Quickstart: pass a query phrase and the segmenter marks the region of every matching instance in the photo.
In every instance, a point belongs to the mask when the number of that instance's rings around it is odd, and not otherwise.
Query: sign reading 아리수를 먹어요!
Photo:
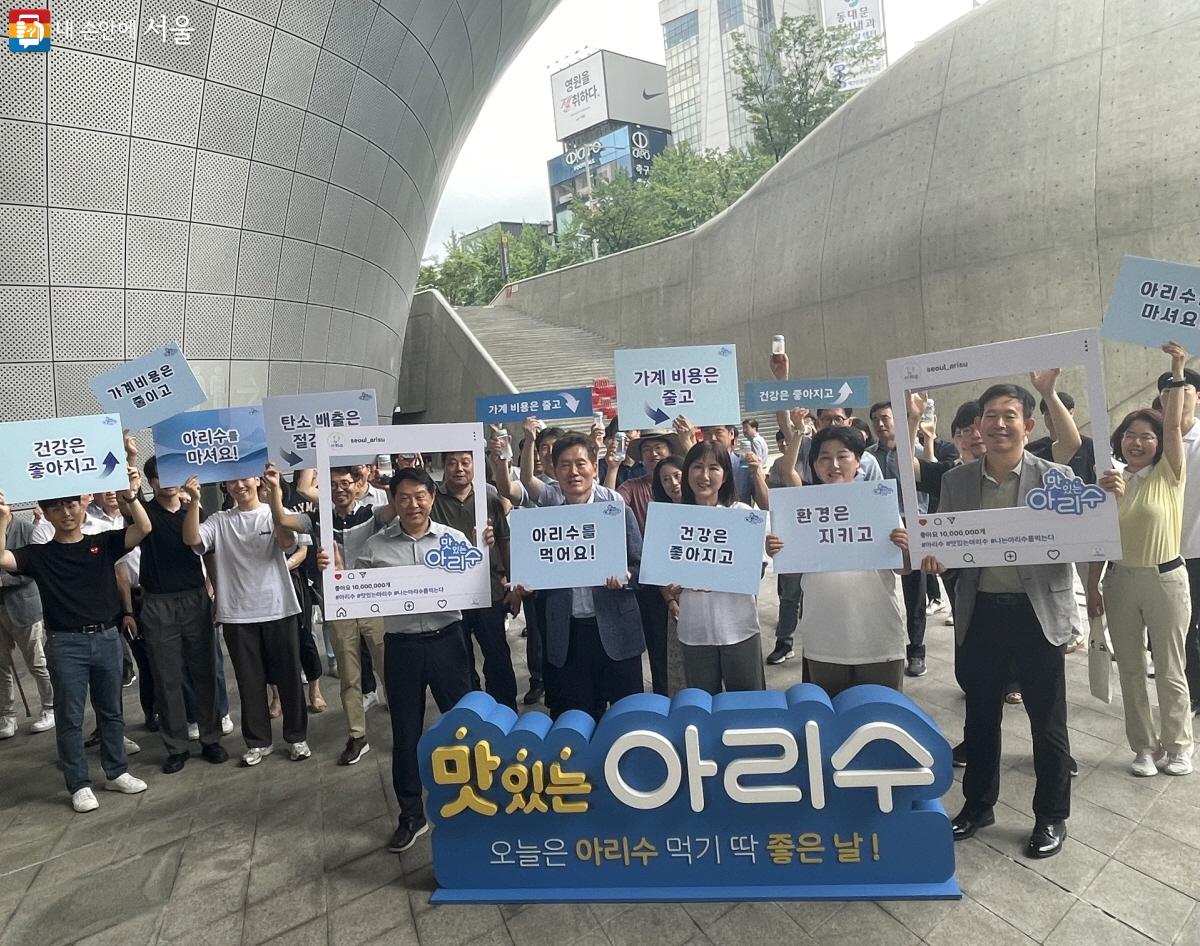
[[[950,747],[931,719],[902,694],[879,686],[857,686],[833,699],[809,683],[786,690],[711,695],[684,689],[671,700],[648,693],[624,698],[596,724],[582,712],[565,712],[554,724],[542,712],[518,716],[483,693],[469,693],[425,734],[420,743],[421,778],[427,790],[438,901],[495,902],[662,900],[957,898],[951,825],[939,800],[953,780]]]

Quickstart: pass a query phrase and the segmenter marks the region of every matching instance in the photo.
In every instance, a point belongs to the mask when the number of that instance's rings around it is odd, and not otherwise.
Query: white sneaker
[[[221,720],[221,730],[224,735],[230,735],[234,730],[234,724],[229,715],[224,715]]]
[[[53,709],[49,710],[43,710],[40,716],[31,724],[30,729],[32,733],[38,733],[47,731],[55,727],[55,717]]]
[[[1176,776],[1183,776],[1193,773],[1193,765],[1189,754],[1185,752],[1171,752],[1167,754],[1167,759],[1163,770],[1166,774]]]
[[[363,696],[363,704],[364,712],[368,711],[372,708],[379,704],[378,688]]]
[[[248,767],[257,765],[267,756],[273,752],[273,746],[265,747],[253,747],[248,749],[242,757],[242,764]]]
[[[1147,662],[1147,677],[1152,679],[1156,677],[1155,665],[1153,659],[1148,657]]]
[[[75,811],[79,813],[84,813],[96,810],[99,806],[93,791],[90,787],[85,787],[78,790],[72,794],[72,806]]]
[[[106,782],[105,789],[107,790],[120,792],[126,794],[138,794],[147,790],[147,783],[127,772],[117,778]]]
[[[141,749],[140,745],[127,737],[123,737],[124,748],[127,755],[134,755],[140,753]]]
[[[0,718],[0,739],[5,739],[12,738],[17,732],[17,725],[15,716],[5,716]]]
[[[311,751],[306,741],[301,741],[291,745],[290,757],[292,761],[301,761],[311,756]]]
[[[1156,775],[1158,771],[1155,761],[1154,756],[1148,753],[1141,753],[1136,756],[1134,761],[1131,765],[1131,771],[1135,776],[1142,777],[1151,777]]]
[[[197,723],[189,723],[187,732],[189,741],[199,741],[199,728]]]

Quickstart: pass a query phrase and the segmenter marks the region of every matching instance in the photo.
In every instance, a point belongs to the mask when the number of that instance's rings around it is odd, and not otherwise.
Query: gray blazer
[[[1046,638],[1056,646],[1066,644],[1071,636],[1073,624],[1077,623],[1078,610],[1073,587],[1073,563],[1059,562],[1050,564],[1015,566],[1026,594],[1029,598]],[[943,479],[939,513],[978,510],[982,504],[983,460],[967,463],[946,472]],[[955,640],[961,644],[969,627],[976,599],[980,568],[961,568],[955,586]],[[1029,490],[1040,487],[1045,473],[1052,468],[1069,473],[1066,467],[1026,453],[1018,490],[1018,502],[1023,503]]]
[[[635,591],[642,550],[642,537],[631,508],[626,505],[624,509],[626,529],[628,567],[632,577],[629,586],[615,590],[602,587],[593,588],[593,601],[600,638],[606,655],[613,660],[622,660],[640,656],[646,648],[640,612]],[[572,611],[572,589],[552,589],[541,593],[546,596],[546,656],[554,667],[562,667],[566,661],[569,648]],[[596,497],[595,502],[607,501]]]
[[[16,575],[5,572],[0,575],[0,599],[11,621],[16,625],[29,626],[42,620],[42,607],[39,594],[32,578],[22,575]],[[14,518],[10,523],[6,533],[6,547],[11,551],[31,544],[33,525],[30,520]]]

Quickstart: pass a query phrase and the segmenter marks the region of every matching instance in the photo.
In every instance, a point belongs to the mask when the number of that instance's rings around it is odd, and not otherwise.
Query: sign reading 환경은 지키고
[[[683,414],[696,426],[740,425],[741,412],[735,344],[727,345],[619,350],[614,352],[614,368],[622,427],[659,427],[667,425],[672,417]]]
[[[653,502],[648,507],[639,578],[644,585],[675,585],[694,590],[757,594],[762,574],[766,528],[766,512],[756,509]]]
[[[262,405],[269,459],[284,472],[316,468],[316,429],[324,427],[354,427],[378,424],[376,393],[371,389],[280,396],[267,398]],[[374,463],[375,455],[363,455],[347,459],[347,463]]]
[[[420,560],[409,564],[389,564],[416,555],[416,544],[397,535],[402,524],[398,517],[370,538],[359,554],[387,564],[361,565],[356,561],[325,569],[322,574],[326,619],[418,614],[486,607],[491,604],[489,556],[484,536],[487,520],[483,427],[478,424],[439,424],[318,428],[316,439],[320,523],[333,523],[331,468],[347,465],[352,457],[364,455],[414,453],[467,453],[471,454],[474,519],[479,525],[474,534],[459,539],[448,533],[440,535],[432,547],[420,546]],[[322,528],[319,536],[331,563],[336,563],[332,529]]]
[[[526,417],[535,416],[542,420],[553,420],[586,417],[592,414],[592,392],[589,387],[564,388],[477,397],[476,402],[477,421],[486,424],[505,424],[522,422]]]
[[[205,402],[206,395],[178,345],[170,344],[90,378],[89,385],[104,411],[120,414],[124,427],[133,430],[149,428],[172,416]]]
[[[111,414],[10,422],[0,425],[0,491],[8,503],[23,503],[65,496],[128,489],[121,419]]]
[[[901,524],[898,505],[899,485],[893,481],[881,480],[775,489],[771,491],[771,531],[783,541],[783,547],[772,560],[772,569],[778,574],[895,569],[903,568],[902,551],[890,541],[890,533]]]
[[[626,536],[626,508],[623,502],[595,502],[529,509],[514,509],[510,518],[511,583],[531,590],[602,586],[610,576],[624,577],[628,570]]]
[[[1167,342],[1176,342],[1192,353],[1200,352],[1200,266],[1126,255],[1123,260],[1106,309],[1101,329],[1103,337],[1113,340],[1131,342],[1151,348],[1159,348]]]
[[[201,484],[261,476],[268,461],[262,410],[259,406],[242,407],[184,412],[155,425],[152,430],[160,482],[164,486],[180,486],[191,476],[196,476]]]
[[[950,747],[932,720],[902,693],[871,685],[851,688],[832,700],[812,683],[784,690],[718,694],[685,688],[672,698],[641,693],[621,699],[597,724],[583,712],[569,711],[554,722],[538,711],[519,716],[484,693],[470,693],[423,734],[418,756],[432,831],[435,902],[507,902],[957,898],[952,833],[940,797],[953,784]]]

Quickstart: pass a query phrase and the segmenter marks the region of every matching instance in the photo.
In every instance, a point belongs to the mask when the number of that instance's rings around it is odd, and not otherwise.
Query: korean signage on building
[[[626,697],[597,724],[582,713],[568,712],[553,724],[540,712],[518,716],[482,692],[468,694],[420,739],[421,775],[428,794],[437,902],[925,898],[957,898],[951,826],[939,799],[952,783],[951,749],[931,718],[900,693],[877,686],[858,686],[832,700],[814,684],[799,684],[788,690],[723,694],[716,699],[698,690],[684,690],[671,701],[649,693]]]
[[[598,51],[552,75],[551,79],[556,136],[559,141],[564,141],[584,130],[608,120],[644,125],[658,129],[670,129],[670,117],[665,66],[605,51]]]
[[[856,89],[865,85],[887,67],[886,41],[882,0],[822,0],[825,29],[838,28],[850,28],[853,32],[853,37],[857,42],[877,38],[885,49],[885,53],[869,65],[851,74],[844,64],[834,63],[833,68],[834,75],[840,78],[844,89]]]

